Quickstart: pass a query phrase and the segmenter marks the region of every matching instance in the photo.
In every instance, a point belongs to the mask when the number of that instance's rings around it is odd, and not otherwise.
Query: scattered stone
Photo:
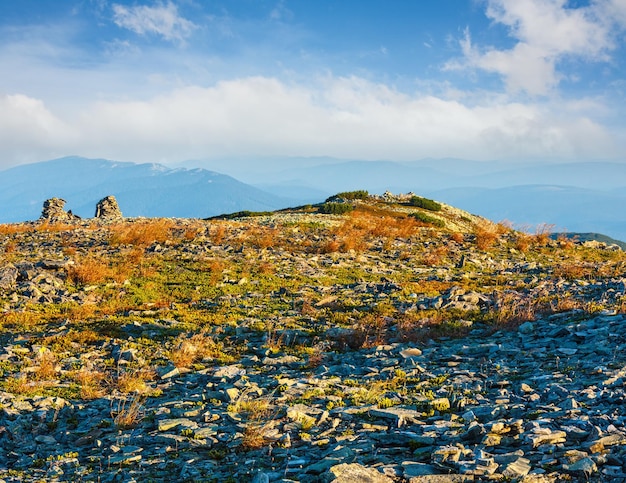
[[[591,458],[588,457],[581,459],[571,465],[563,465],[563,469],[569,473],[580,474],[588,478],[590,476],[598,471],[596,464]]]
[[[0,290],[8,290],[15,287],[18,278],[19,272],[17,268],[10,264],[0,269]]]
[[[255,475],[251,481],[251,483],[268,483],[270,482],[269,475],[265,473],[261,472],[260,472]]]
[[[473,475],[449,474],[434,474],[432,475],[427,475],[410,478],[409,483],[468,483],[476,481]]]
[[[176,427],[180,426],[185,428],[194,429],[198,427],[197,423],[186,418],[178,418],[174,419],[165,419],[158,421],[158,431],[165,432]]]
[[[502,470],[502,474],[506,477],[514,480],[518,480],[525,476],[529,473],[532,468],[530,464],[530,460],[521,457],[506,465]]]
[[[420,349],[416,348],[409,348],[400,352],[401,356],[405,358],[418,357],[422,355],[422,351]]]
[[[340,483],[393,483],[392,479],[384,475],[375,469],[365,467],[357,463],[352,463],[350,464],[342,464],[331,467],[327,474],[323,477],[321,481],[329,483],[331,482]]]
[[[141,307],[122,308],[93,320],[88,314],[111,296],[142,295],[142,287],[112,279],[82,287],[68,278],[86,252],[113,258],[126,254],[126,248],[109,245],[104,234],[85,222],[75,222],[68,231],[2,236],[0,246],[8,254],[0,270],[0,323],[4,328],[0,348],[0,481],[144,481],[148,476],[155,481],[279,481],[378,481],[400,483],[495,481],[550,483],[557,481],[618,481],[626,479],[626,420],[621,409],[626,401],[626,316],[617,313],[576,311],[538,316],[516,330],[459,322],[463,337],[433,335],[419,311],[439,306],[464,310],[489,310],[500,299],[471,278],[472,291],[462,287],[465,276],[482,277],[492,268],[499,278],[513,272],[521,284],[506,286],[510,296],[571,297],[574,302],[603,304],[622,300],[626,279],[615,277],[555,280],[550,268],[511,251],[511,261],[446,238],[446,265],[424,266],[402,255],[416,240],[395,239],[388,247],[349,253],[295,252],[280,246],[257,248],[252,242],[221,244],[213,237],[217,227],[209,223],[178,244],[174,239],[138,251],[145,257],[169,257],[164,275],[197,277],[185,260],[200,264],[218,260],[210,288],[198,285],[189,299],[152,303],[147,296]],[[429,280],[428,295],[406,292],[392,274],[408,269],[417,282]],[[210,337],[193,324],[194,314],[209,317],[225,308],[235,316],[228,323],[204,324]],[[177,369],[170,357],[172,352],[188,337],[194,361]],[[92,371],[98,379],[89,398],[76,395],[85,388],[79,377]],[[272,292],[265,293],[256,269],[265,263],[272,272]],[[146,376],[144,381],[121,391],[122,377]],[[246,224],[232,224],[233,240],[246,239]],[[27,331],[32,313],[45,314],[34,334]],[[368,271],[364,280],[356,280],[351,271],[357,264]],[[462,272],[451,267],[463,256],[465,260]],[[302,275],[314,280],[304,285],[294,281]],[[185,290],[171,280],[171,294]],[[34,394],[61,393],[67,400]],[[286,220],[294,233],[303,228]],[[328,323],[337,314],[341,327]],[[327,268],[347,276],[328,276]],[[49,217],[61,206],[52,202]],[[93,329],[78,338],[82,326]],[[270,305],[276,318],[265,318]],[[54,354],[48,369],[45,356]],[[240,273],[241,263],[252,268]],[[21,383],[20,391],[6,392]],[[245,287],[235,285],[245,277]]]
[[[523,334],[527,335],[532,333],[533,332],[535,328],[533,323],[529,321],[523,323],[518,327],[518,331],[522,334]]]
[[[232,379],[236,377],[245,375],[246,370],[242,368],[237,365],[232,365],[228,366],[224,366],[217,369],[213,375],[215,378],[219,378]]]
[[[533,448],[546,444],[553,444],[562,443],[566,441],[566,435],[565,431],[553,431],[547,428],[536,428],[533,434],[528,434],[528,439],[532,442]]]

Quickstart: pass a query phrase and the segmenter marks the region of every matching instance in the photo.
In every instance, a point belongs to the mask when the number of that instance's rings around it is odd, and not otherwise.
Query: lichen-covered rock
[[[14,287],[16,282],[18,278],[18,269],[14,265],[10,264],[5,267],[0,267],[0,289],[8,289]]]
[[[347,464],[343,463],[332,467],[324,476],[323,481],[337,483],[393,483],[392,479],[384,475],[374,468],[368,468],[356,463]]]

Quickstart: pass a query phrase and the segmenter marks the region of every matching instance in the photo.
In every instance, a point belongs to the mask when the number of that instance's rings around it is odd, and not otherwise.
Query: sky
[[[567,161],[602,160],[626,161],[626,0],[54,0],[0,1],[0,168],[72,155],[127,161],[172,164],[191,159],[258,159],[288,156],[404,161],[447,157],[508,162],[552,160]]]

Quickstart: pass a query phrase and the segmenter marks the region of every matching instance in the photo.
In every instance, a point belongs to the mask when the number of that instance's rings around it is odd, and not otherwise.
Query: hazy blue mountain
[[[528,185],[524,186],[514,186],[496,189],[480,188],[454,188],[427,192],[430,197],[496,221],[508,220],[518,227],[531,227],[542,224],[553,225],[556,231],[583,232],[595,232],[604,234],[620,240],[626,240],[626,215],[623,208],[626,203],[626,190],[601,191],[569,186],[541,185]]]
[[[307,158],[305,163],[301,158],[281,158],[281,160],[267,163],[263,168],[252,166],[248,172],[238,172],[237,179],[256,185],[262,185],[268,190],[290,184],[294,184],[328,192],[342,191],[348,189],[367,189],[373,192],[392,191],[410,191],[444,189],[455,187],[501,188],[508,186],[538,184],[572,186],[591,189],[608,190],[626,186],[626,163],[606,162],[563,163],[545,162],[522,163],[482,162],[449,158],[443,159],[428,159],[411,162],[342,160],[329,158]],[[222,163],[224,168],[217,170],[232,175],[228,163]],[[220,165],[215,160],[212,165]],[[321,163],[314,164],[315,159]]]
[[[287,185],[298,185],[319,190],[329,194],[349,190],[366,189],[374,193],[381,193],[387,190],[394,192],[417,190],[435,187],[442,188],[453,186],[458,183],[465,184],[465,178],[444,173],[434,168],[424,166],[414,167],[395,162],[381,161],[345,161],[340,163],[286,169],[268,174],[266,180],[258,176],[255,185],[261,185],[271,192]]]
[[[279,185],[275,184],[256,184],[255,187],[278,196],[294,200],[297,205],[310,204],[314,204],[324,200],[330,196],[337,193],[334,191],[327,191],[300,185],[295,182],[293,184],[288,182]]]
[[[294,200],[273,195],[224,175],[203,169],[173,169],[157,164],[120,163],[102,159],[89,159],[77,157],[66,157],[60,159],[20,166],[0,172],[0,222],[11,222],[37,219],[40,215],[43,201],[52,197],[59,197],[66,200],[65,208],[82,217],[92,217],[98,200],[110,194],[116,197],[125,216],[176,217],[206,217],[228,212],[245,210],[258,211],[278,209],[294,204]]]
[[[500,187],[512,185],[524,185],[537,184],[571,186],[601,190],[607,190],[616,188],[626,185],[626,163],[594,162],[586,162],[582,163],[544,164],[535,164],[531,166],[527,166],[487,173],[474,180],[473,186]]]
[[[291,165],[283,158],[262,171],[256,172],[253,179],[242,178],[270,192],[277,194],[287,193],[290,186],[299,186],[301,193],[318,191],[326,195],[348,190],[365,189],[373,193],[381,193],[387,190],[397,193],[413,191],[418,194],[439,200],[497,221],[508,220],[519,226],[533,226],[544,223],[561,230],[603,233],[626,241],[626,212],[623,208],[626,197],[626,163],[606,162],[565,163],[545,162],[521,163],[481,162],[458,159],[428,159],[412,162],[395,162],[321,159],[318,165],[314,164],[317,158],[309,159],[301,166],[295,157]]]

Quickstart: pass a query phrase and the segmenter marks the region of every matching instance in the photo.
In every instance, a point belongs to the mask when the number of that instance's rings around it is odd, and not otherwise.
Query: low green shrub
[[[275,213],[268,211],[257,212],[245,210],[237,212],[228,214],[223,214],[208,218],[205,220],[230,220],[238,218],[252,217],[273,215]]]
[[[319,212],[325,214],[333,214],[337,215],[347,213],[354,210],[354,206],[350,204],[342,203],[330,202],[326,202],[319,207]]]
[[[364,190],[357,190],[355,191],[341,192],[334,195],[326,199],[326,203],[333,201],[341,199],[346,200],[364,200],[368,199],[369,195],[368,191]]]
[[[425,213],[421,212],[411,213],[410,216],[423,223],[426,223],[436,227],[442,228],[445,227],[445,222],[442,220],[431,216]]]
[[[412,196],[408,203],[410,206],[414,206],[434,212],[441,211],[442,205],[433,200],[417,196]]]

